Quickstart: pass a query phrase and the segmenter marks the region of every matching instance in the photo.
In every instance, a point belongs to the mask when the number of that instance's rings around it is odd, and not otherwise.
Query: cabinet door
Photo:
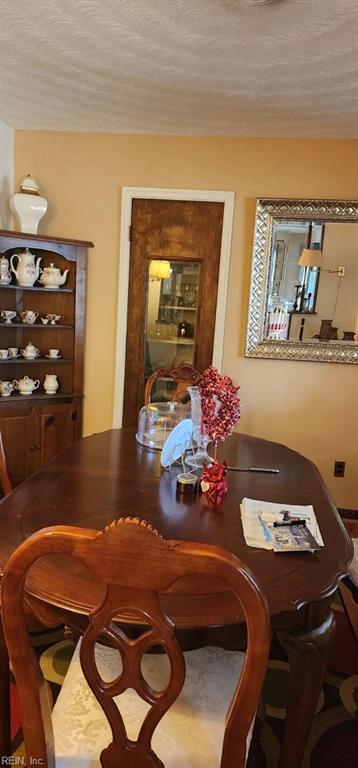
[[[19,405],[16,409],[0,404],[0,429],[2,433],[6,458],[10,479],[13,487],[19,484],[34,472],[35,468],[35,410],[33,406],[25,405],[23,406]]]
[[[36,470],[47,464],[51,459],[73,442],[75,435],[75,403],[47,403],[37,407],[36,448],[35,454],[36,458]]]

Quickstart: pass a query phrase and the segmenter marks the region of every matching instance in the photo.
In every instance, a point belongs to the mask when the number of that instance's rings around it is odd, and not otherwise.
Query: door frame
[[[143,187],[122,187],[122,194],[120,236],[118,300],[117,328],[115,362],[115,372],[113,418],[113,428],[118,428],[122,426],[124,394],[124,382],[126,350],[128,296],[130,250],[131,243],[129,237],[133,199],[151,199],[214,202],[220,202],[224,204],[223,224],[221,244],[219,273],[212,362],[214,366],[220,369],[222,364],[225,327],[229,270],[233,223],[235,193],[230,191],[167,189]]]

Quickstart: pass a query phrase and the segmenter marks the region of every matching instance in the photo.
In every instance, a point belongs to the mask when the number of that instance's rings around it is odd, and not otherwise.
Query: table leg
[[[309,624],[312,628],[298,634],[290,634],[280,631],[277,634],[279,641],[287,653],[290,665],[289,693],[285,727],[278,768],[299,768],[302,759],[318,701],[327,664],[330,646],[335,626],[335,621],[329,607],[319,625],[314,626],[314,610],[311,610]]]
[[[0,758],[10,758],[11,752],[10,717],[10,684],[9,661],[3,630],[3,627],[0,612]]]

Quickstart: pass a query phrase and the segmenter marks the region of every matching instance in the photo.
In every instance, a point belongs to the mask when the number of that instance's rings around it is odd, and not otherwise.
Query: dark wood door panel
[[[33,473],[35,464],[35,422],[34,407],[27,405],[17,407],[16,411],[0,405],[0,429],[2,433],[5,453],[10,479],[13,487],[24,481],[24,479]]]
[[[45,465],[55,456],[61,451],[73,442],[75,430],[75,405],[72,403],[54,404],[39,406],[37,410],[37,423],[36,464],[36,468],[40,468]]]
[[[144,393],[145,347],[144,342],[149,261],[154,257],[175,261],[197,262],[200,266],[200,272],[193,365],[202,370],[211,364],[214,335],[224,207],[223,203],[189,201],[134,199],[132,205],[131,240],[128,303],[124,407],[123,423],[127,426],[136,424],[139,410],[144,401]]]

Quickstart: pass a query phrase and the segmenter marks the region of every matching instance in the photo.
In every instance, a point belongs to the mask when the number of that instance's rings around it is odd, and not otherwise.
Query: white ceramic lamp
[[[36,182],[28,175],[21,184],[19,192],[13,195],[10,199],[10,207],[12,211],[17,217],[20,223],[20,231],[32,234],[37,234],[39,222],[47,210],[47,200],[39,195],[39,188]]]

